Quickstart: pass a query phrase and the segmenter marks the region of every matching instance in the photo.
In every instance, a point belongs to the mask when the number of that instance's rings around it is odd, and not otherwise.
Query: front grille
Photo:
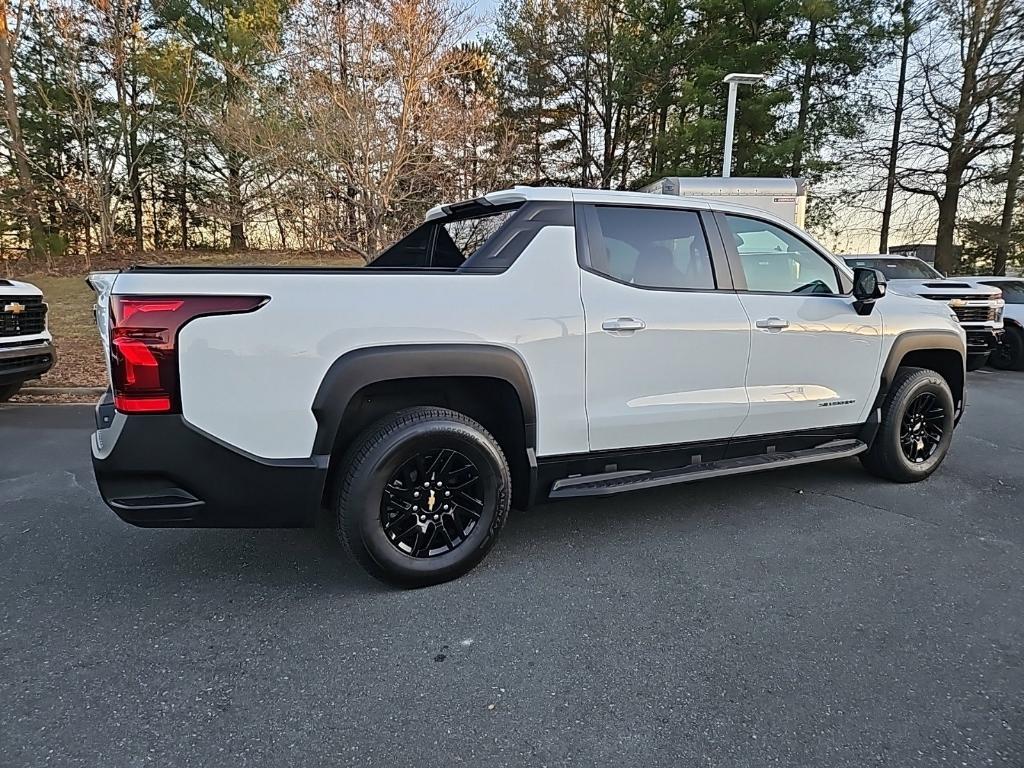
[[[12,359],[0,360],[0,373],[8,372],[25,368],[33,368],[48,365],[51,361],[50,355],[36,355]]]
[[[980,297],[977,295],[945,294],[927,294],[921,296],[924,298],[942,301],[949,301],[958,299],[968,301],[975,301],[984,300],[984,296]]]
[[[997,311],[996,307],[983,306],[969,306],[965,307],[952,307],[961,323],[966,322],[983,322],[996,321]]]
[[[46,306],[41,297],[35,296],[10,296],[0,295],[0,337],[9,337],[43,333],[45,329]],[[19,312],[14,312],[13,307],[25,307]]]
[[[987,303],[973,306],[951,306],[961,323],[980,323],[997,321],[999,316],[999,309],[991,304]],[[940,295],[929,294],[921,296],[924,298],[948,302],[959,300],[977,303],[986,299],[977,295],[953,294],[944,294]]]

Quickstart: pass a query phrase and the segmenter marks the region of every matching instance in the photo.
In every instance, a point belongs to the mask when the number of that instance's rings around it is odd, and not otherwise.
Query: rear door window
[[[591,207],[588,222],[591,269],[614,280],[644,288],[711,290],[716,286],[708,245],[699,216],[694,210],[600,205]]]

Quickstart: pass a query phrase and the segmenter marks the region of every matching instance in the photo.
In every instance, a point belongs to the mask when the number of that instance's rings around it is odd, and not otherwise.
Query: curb
[[[102,395],[107,389],[103,387],[37,387],[29,386],[20,388],[19,394],[33,395],[84,395],[95,396]]]

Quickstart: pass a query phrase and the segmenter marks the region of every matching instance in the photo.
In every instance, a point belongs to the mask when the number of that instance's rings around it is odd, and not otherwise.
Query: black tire
[[[1014,326],[1007,326],[999,345],[991,354],[988,361],[990,366],[1002,370],[1009,370],[1020,371],[1024,370],[1024,330]]]
[[[17,383],[0,385],[0,403],[9,401],[20,389],[22,384],[21,382],[15,382]]]
[[[948,383],[936,371],[913,367],[901,367],[898,372],[883,406],[880,426],[874,442],[868,452],[860,455],[863,466],[874,475],[896,482],[906,483],[924,480],[938,468],[948,451],[954,427],[955,404]],[[930,415],[925,427],[917,433],[916,408],[924,403]],[[926,439],[930,442],[936,428],[941,429],[941,436],[935,442],[933,450],[926,455],[919,447]],[[935,411],[927,407],[928,402],[935,402]],[[904,447],[909,437],[912,444],[908,450]],[[909,430],[907,421],[913,423]]]
[[[966,371],[975,371],[980,369],[986,365],[989,361],[990,353],[981,353],[979,354],[971,354],[967,356],[966,363]]]
[[[335,507],[338,536],[347,550],[370,574],[386,582],[406,587],[428,586],[457,578],[475,567],[489,551],[506,520],[510,505],[511,479],[507,461],[498,443],[481,425],[461,413],[435,406],[404,409],[370,426],[354,442],[340,466],[341,475]],[[441,487],[441,478],[457,478],[449,484],[453,490]],[[429,491],[419,483],[436,481],[437,487]],[[475,473],[478,480],[458,485]],[[415,507],[413,493],[421,499]],[[409,525],[404,537],[398,535]]]

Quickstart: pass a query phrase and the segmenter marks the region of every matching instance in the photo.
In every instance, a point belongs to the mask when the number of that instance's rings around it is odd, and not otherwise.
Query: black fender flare
[[[959,408],[955,418],[958,422],[963,411],[964,395],[966,379],[966,348],[959,334],[952,330],[911,330],[899,334],[894,341],[881,370],[878,391],[868,418],[860,433],[860,439],[871,446],[879,428],[881,417],[881,410],[901,362],[912,351],[947,350],[959,353],[961,360],[961,377],[958,391],[953,387],[958,382],[951,382],[955,401]]]
[[[958,333],[952,330],[914,330],[904,332],[895,339],[882,370],[882,386],[887,389],[892,382],[902,359],[910,352],[924,350],[951,350],[959,353],[966,367],[966,351]]]
[[[911,330],[899,334],[895,340],[882,367],[879,390],[873,405],[872,419],[878,414],[899,367],[906,355],[914,351],[943,350],[954,351],[961,356],[961,382],[950,382],[955,401],[962,406],[966,381],[966,348],[959,334],[952,330]],[[953,387],[959,383],[959,392]]]
[[[521,357],[511,349],[495,345],[464,343],[426,343],[364,347],[346,353],[332,363],[324,377],[313,400],[312,410],[318,424],[313,454],[326,455],[332,452],[345,411],[354,396],[366,386],[383,381],[433,377],[479,377],[503,380],[513,387],[519,398],[525,425],[525,442],[528,453],[533,457],[536,449],[536,402],[533,385],[527,368]]]

